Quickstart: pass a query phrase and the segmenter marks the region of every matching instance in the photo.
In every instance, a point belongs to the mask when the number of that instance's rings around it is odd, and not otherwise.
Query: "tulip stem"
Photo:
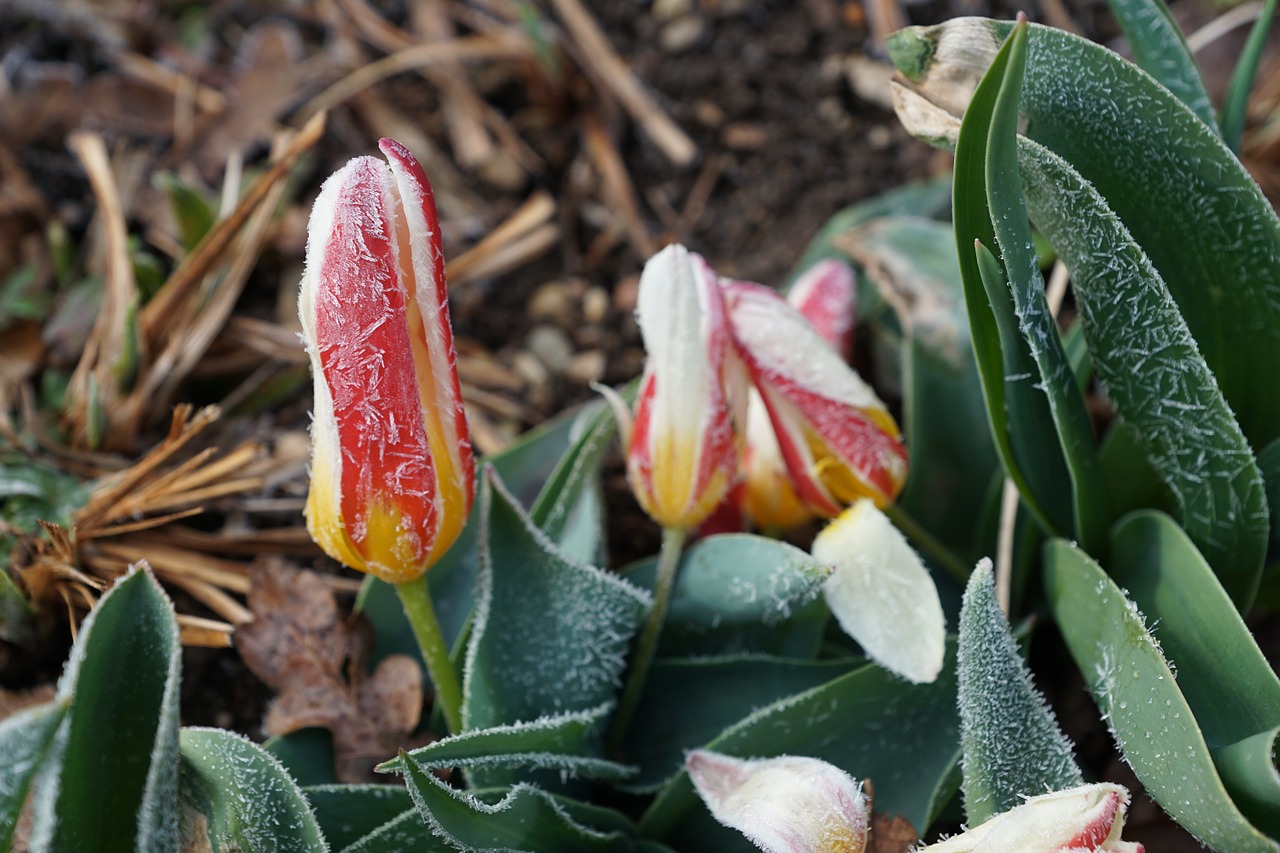
[[[949,548],[937,539],[896,503],[884,508],[884,513],[903,534],[919,549],[927,554],[962,585],[966,585],[972,570]]]
[[[434,608],[425,573],[412,580],[394,585],[420,649],[435,691],[435,703],[439,706],[450,734],[457,734],[462,730],[461,713],[461,689]]]
[[[674,587],[686,532],[683,528],[664,527],[652,607],[640,635],[630,669],[611,728],[608,744],[611,753],[618,754],[623,737],[633,717],[654,658]]]

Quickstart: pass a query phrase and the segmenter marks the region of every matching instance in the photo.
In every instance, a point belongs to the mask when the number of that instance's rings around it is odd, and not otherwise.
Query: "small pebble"
[[[652,14],[658,21],[669,21],[687,14],[692,10],[692,0],[655,0],[652,7]]]
[[[550,281],[538,287],[528,301],[527,310],[531,317],[541,320],[552,320],[561,325],[569,325],[573,315],[573,302],[569,284],[564,281]]]
[[[669,53],[681,53],[693,47],[702,37],[705,31],[705,24],[701,18],[694,16],[685,16],[671,21],[663,27],[659,35],[660,46]]]
[[[534,389],[544,388],[550,380],[550,375],[546,367],[534,355],[527,351],[521,351],[515,354],[512,363],[513,369]]]
[[[584,294],[582,300],[582,307],[583,319],[590,324],[599,324],[605,319],[609,306],[610,300],[608,292],[603,287],[595,286],[588,289]]]
[[[562,375],[574,353],[573,345],[564,330],[554,326],[538,325],[530,331],[526,340],[526,349],[534,355],[547,369],[553,375]]]
[[[570,359],[564,374],[571,380],[584,385],[589,383],[598,381],[603,377],[607,359],[605,352],[601,350],[589,350],[575,355]]]

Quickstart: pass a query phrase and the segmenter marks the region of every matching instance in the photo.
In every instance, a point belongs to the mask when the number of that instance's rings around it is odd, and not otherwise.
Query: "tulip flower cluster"
[[[641,277],[638,316],[648,356],[638,399],[628,458],[628,478],[643,508],[664,527],[687,529],[701,523],[729,491],[742,465],[741,440],[734,438],[734,427],[745,425],[748,439],[743,504],[761,526],[787,526],[803,520],[807,512],[833,517],[858,498],[868,498],[881,507],[895,500],[906,478],[907,457],[896,425],[883,403],[849,366],[838,348],[847,347],[852,303],[852,274],[826,263],[818,268],[796,289],[791,301],[758,284],[720,279],[701,257],[673,244],[650,259]],[[752,409],[747,388],[759,402]]]

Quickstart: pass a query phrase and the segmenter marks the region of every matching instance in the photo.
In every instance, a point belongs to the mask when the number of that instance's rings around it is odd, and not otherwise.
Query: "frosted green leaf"
[[[325,853],[329,847],[304,795],[279,762],[263,749],[239,734],[219,729],[185,728],[181,732],[182,788],[187,805],[206,816],[208,834],[215,851],[238,851],[244,853]]]
[[[1163,0],[1107,0],[1127,39],[1135,63],[1165,87],[1211,129],[1220,134],[1213,106],[1194,58],[1176,22]]]
[[[43,764],[52,738],[67,709],[67,701],[46,703],[14,714],[0,722],[0,764],[5,770],[0,776],[0,849],[8,849],[32,780]],[[57,762],[49,761],[50,772],[56,772]]]
[[[456,848],[434,835],[415,809],[410,809],[340,849],[339,853],[403,853],[408,850],[417,853],[452,853]]]
[[[1084,780],[1073,758],[1072,750],[1041,694],[1037,691],[996,598],[990,560],[983,560],[970,577],[960,617],[958,645],[958,694],[963,752],[963,788],[968,825],[974,826],[1021,803],[1027,797],[1079,786]]]

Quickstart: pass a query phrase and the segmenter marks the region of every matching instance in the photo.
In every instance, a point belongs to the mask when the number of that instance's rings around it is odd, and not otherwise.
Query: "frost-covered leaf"
[[[1157,512],[1138,512],[1122,520],[1113,531],[1111,552],[1112,576],[1153,623],[1153,632],[1178,675],[1178,683],[1200,726],[1220,774],[1241,811],[1273,837],[1280,837],[1280,777],[1273,762],[1273,750],[1280,727],[1280,681],[1209,567],[1182,530],[1169,517]]]
[[[967,196],[984,190],[988,217],[999,248],[999,261],[1011,294],[1019,329],[1037,368],[1033,385],[1047,400],[1071,484],[1075,536],[1088,548],[1100,545],[1108,522],[1106,505],[1090,421],[1063,346],[1054,316],[1049,307],[1035,252],[1019,175],[1017,146],[1018,104],[1026,64],[1027,26],[1015,27],[1001,51],[1004,62],[995,61],[980,85],[962,123],[957,151],[957,174],[964,170],[971,178],[955,182],[956,205],[977,210],[983,203]],[[965,143],[966,135],[977,133],[979,141],[986,135],[985,152]],[[967,158],[982,156],[983,183],[973,180],[979,168]],[[1027,425],[1015,422],[1015,432],[1027,430]],[[987,99],[990,88],[998,92],[994,100]]]
[[[329,848],[304,795],[280,764],[264,750],[238,734],[220,729],[186,728],[181,732],[182,786],[184,801],[207,819],[206,829],[214,851],[241,851],[245,853],[325,853]]]
[[[465,729],[491,728],[569,711],[585,711],[615,699],[630,640],[650,603],[647,594],[601,569],[568,560],[531,521],[491,469],[485,470],[480,497],[484,534],[480,555],[479,602],[465,667],[463,713]]]
[[[702,538],[683,554],[660,644],[660,654],[685,655],[760,652],[810,657],[816,652],[826,620],[822,605],[814,603],[832,568],[802,550],[784,542],[750,534],[724,534]],[[656,583],[656,560],[649,560],[628,569],[625,578],[650,591]]]
[[[316,786],[336,783],[335,772],[335,757],[332,734],[328,729],[317,727],[307,727],[290,733],[269,738],[263,744],[263,748],[279,761],[299,784],[305,786]]]
[[[1216,770],[1202,732],[1140,611],[1090,557],[1066,541],[1053,539],[1045,548],[1046,592],[1058,626],[1124,756],[1151,797],[1184,828],[1213,850],[1235,853],[1275,853],[1280,847],[1250,824],[1230,798]]]
[[[659,788],[681,770],[686,751],[713,742],[722,732],[761,707],[817,687],[864,664],[863,659],[812,661],[757,655],[734,655],[721,657],[659,659],[654,664],[624,743],[624,755],[640,764],[640,774],[619,786],[643,794]]]
[[[401,757],[406,770],[405,781],[418,812],[435,834],[457,848],[482,853],[486,851],[610,851],[627,850],[631,847],[625,834],[616,830],[602,831],[577,821],[567,813],[562,802],[536,787],[525,784],[517,784],[497,802],[490,803],[446,785],[402,752]]]
[[[415,853],[449,853],[457,849],[433,834],[414,807],[391,819],[342,849],[337,853],[403,853],[411,850]],[[405,794],[407,799],[407,790],[401,789]]]
[[[914,550],[884,514],[869,499],[860,500],[835,519],[813,540],[813,557],[835,568],[833,573],[823,584],[824,599],[843,630],[855,639],[873,660],[904,678],[917,683],[934,681],[942,667],[945,653],[945,619],[934,581]]]
[[[898,504],[943,543],[974,560],[982,553],[977,532],[985,493],[998,464],[990,434],[966,316],[954,236],[949,224],[910,215],[878,218],[850,230],[839,243],[861,267],[880,293],[894,306],[902,330],[903,428],[906,445],[910,448],[912,470]]]
[[[323,785],[302,788],[302,792],[309,802],[324,837],[333,851],[340,851],[407,812],[413,813],[414,821],[418,820],[408,791],[401,785],[364,784],[360,785]],[[422,838],[431,838],[427,828],[418,821]]]
[[[1249,99],[1263,52],[1267,45],[1268,35],[1276,12],[1277,0],[1267,0],[1253,27],[1233,73],[1223,100],[1221,121],[1224,141],[1233,152],[1239,152]]]
[[[46,762],[46,756],[52,739],[66,712],[68,703],[64,701],[50,702],[17,713],[0,722],[0,767],[6,768],[0,776],[0,849],[9,849],[33,777],[45,764],[50,772],[57,773],[57,765],[55,761]]]
[[[1194,58],[1178,26],[1163,0],[1109,0],[1108,4],[1128,41],[1133,61],[1165,87],[1215,133],[1220,133],[1212,104]]]
[[[958,646],[958,693],[963,751],[963,788],[968,825],[974,826],[1021,803],[1027,797],[1077,786],[1085,781],[1073,758],[1071,746],[1059,728],[1042,695],[1036,689],[996,598],[990,560],[984,560],[971,575],[960,616]]]
[[[82,625],[58,687],[59,700],[70,703],[49,753],[53,771],[39,775],[34,792],[35,816],[30,845],[32,851],[92,849],[167,851],[178,848],[178,708],[181,658],[178,631],[171,604],[143,563],[121,578],[100,600]]]
[[[407,753],[424,769],[504,767],[524,767],[562,771],[566,775],[588,778],[621,779],[634,774],[636,769],[602,758],[600,746],[604,723],[613,707],[611,702],[584,711],[545,716],[531,721],[483,729],[474,729],[436,741]],[[378,766],[380,771],[404,772],[402,759],[398,757]]]
[[[821,686],[762,707],[705,744],[707,749],[742,758],[782,755],[817,755],[855,777],[874,784],[876,811],[904,816],[919,831],[925,830],[955,790],[960,749],[954,654],[949,656],[939,677],[931,684],[913,685],[876,666],[865,666]],[[716,823],[701,806],[687,774],[683,772],[662,789],[641,820],[640,827],[646,837],[678,840],[682,848],[723,851],[752,850],[740,837]]]

